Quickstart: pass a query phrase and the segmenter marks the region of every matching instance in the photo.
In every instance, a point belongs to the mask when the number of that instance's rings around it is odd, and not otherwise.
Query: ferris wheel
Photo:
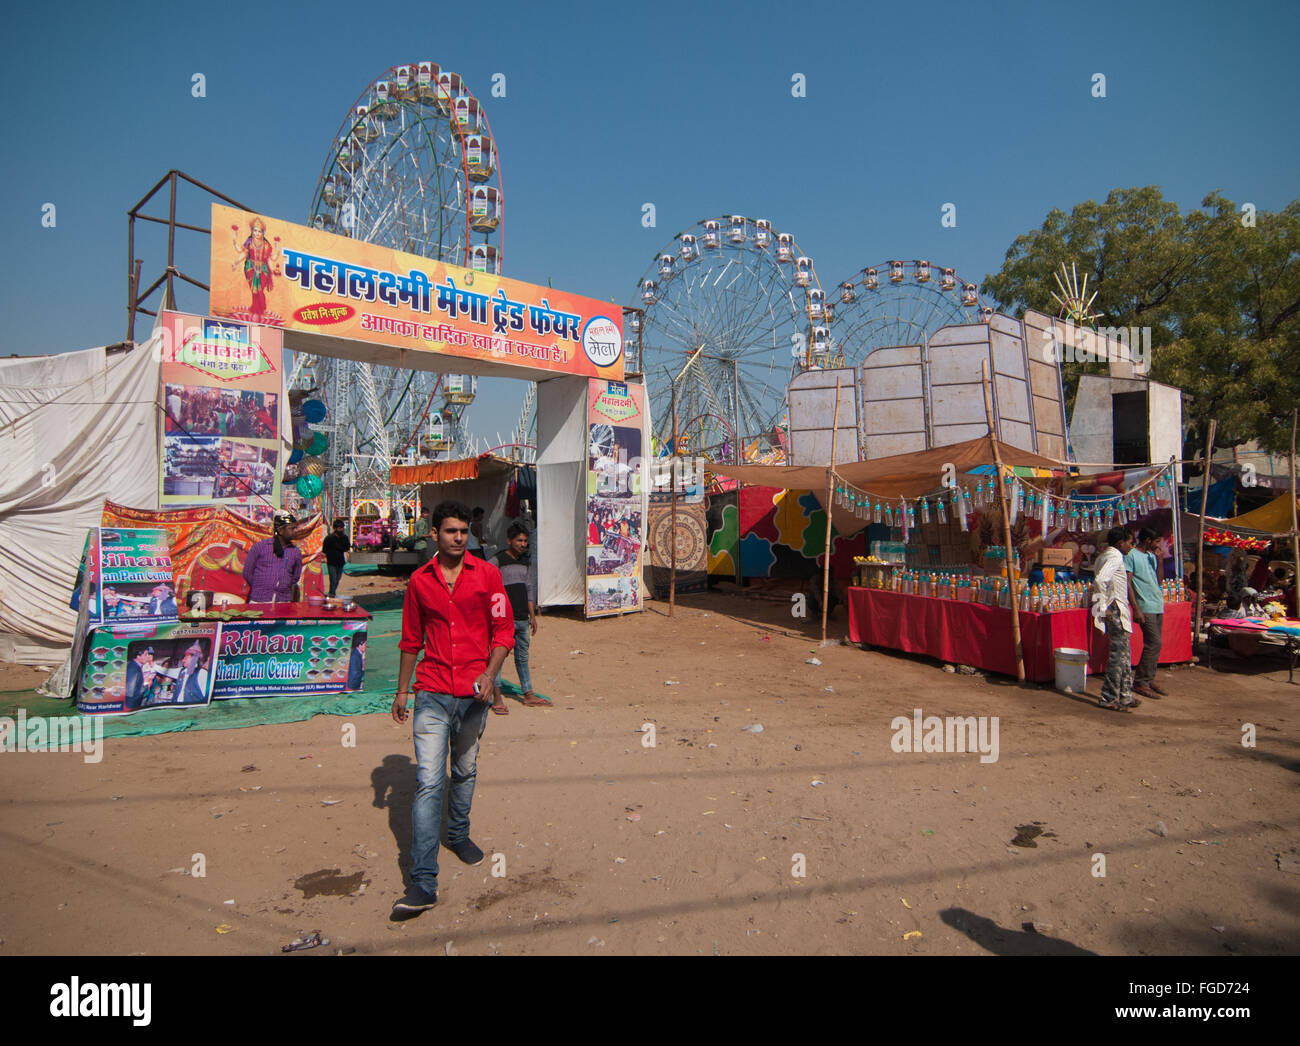
[[[944,326],[980,322],[994,311],[981,300],[976,284],[964,281],[952,269],[932,266],[928,260],[905,261],[894,260],[863,269],[851,279],[838,284],[838,302],[829,312],[828,326],[832,330],[830,356],[836,366],[858,366],[877,348],[917,344]]]
[[[638,308],[627,312],[632,338],[640,334],[641,366],[653,404],[656,434],[661,441],[671,442],[673,393],[675,388],[678,445],[682,452],[728,457],[782,439],[778,430],[786,418],[785,392],[792,373],[817,362],[813,354],[826,340],[814,344],[814,332],[824,318],[825,300],[812,263],[788,233],[775,232],[768,220],[727,215],[699,222],[660,251],[638,284]]]
[[[428,60],[395,67],[368,85],[351,106],[330,146],[311,202],[311,223],[314,227],[479,271],[500,274],[503,250],[503,205],[497,151],[485,111],[458,75]],[[464,376],[448,376],[317,357],[302,361],[296,383],[320,388],[337,424],[330,450],[331,473],[358,489],[386,488],[393,461],[416,451],[447,452],[466,441],[465,416],[476,383]]]

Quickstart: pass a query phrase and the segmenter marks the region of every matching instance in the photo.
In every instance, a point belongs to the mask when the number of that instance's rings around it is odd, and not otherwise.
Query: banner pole
[[[1217,420],[1211,419],[1208,428],[1202,479],[1202,496],[1198,527],[1197,554],[1197,598],[1193,642],[1194,650],[1200,642],[1200,634],[1206,587],[1204,575],[1204,534],[1210,472],[1210,468],[1217,425]]]
[[[826,524],[821,615],[821,644],[825,646],[826,636],[829,596],[833,493],[836,458],[836,439],[838,431],[838,413],[840,398],[840,376],[837,371],[831,440],[830,465],[827,471],[827,491],[825,504]]]
[[[1300,527],[1297,522],[1296,458],[1297,424],[1298,409],[1293,407],[1293,419],[1290,452],[1290,480],[1291,524],[1294,564],[1296,572],[1293,587],[1296,594],[1296,613],[1300,616]]]
[[[995,479],[1002,516],[1004,545],[1006,555],[1009,593],[1012,615],[1012,628],[1015,651],[1018,683],[1024,684],[1025,672],[1017,586],[1018,574],[1010,527],[1009,516],[999,448],[995,433],[994,417],[990,389],[989,364],[986,358],[982,363],[982,381],[989,431],[989,436],[996,472]]]

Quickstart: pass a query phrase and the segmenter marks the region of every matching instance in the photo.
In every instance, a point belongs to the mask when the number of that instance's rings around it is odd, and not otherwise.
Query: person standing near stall
[[[1167,696],[1168,692],[1156,684],[1156,673],[1163,637],[1164,598],[1161,589],[1163,578],[1163,567],[1158,558],[1159,538],[1155,531],[1144,527],[1139,533],[1137,544],[1125,555],[1125,564],[1129,577],[1129,584],[1139,613],[1137,620],[1142,630],[1143,650],[1139,663],[1134,672],[1133,691],[1138,694],[1157,699]]]
[[[326,561],[330,580],[329,593],[330,598],[336,597],[337,588],[343,574],[347,559],[346,555],[351,549],[351,543],[346,533],[344,519],[334,519],[332,532],[324,539],[322,546]]]
[[[250,586],[249,603],[298,602],[300,597],[299,583],[302,571],[302,552],[293,545],[291,534],[295,521],[292,515],[278,512],[274,517],[273,536],[255,543],[249,551],[243,567],[243,578]]]
[[[391,711],[394,722],[405,723],[411,715],[407,707],[413,672],[416,680],[413,732],[417,763],[417,788],[412,808],[410,888],[393,906],[393,919],[409,919],[437,904],[438,866],[442,803],[449,756],[451,763],[446,845],[465,865],[481,864],[484,853],[470,840],[470,810],[476,782],[479,741],[486,724],[496,676],[515,642],[510,606],[497,566],[466,554],[472,514],[460,502],[444,501],[434,509],[432,519],[437,545],[437,556],[413,573],[407,588],[403,612],[398,685]]]
[[[537,634],[536,595],[529,554],[529,532],[522,523],[513,523],[508,530],[507,547],[499,552],[494,559],[501,572],[504,586],[511,605],[515,638],[514,659],[524,706],[551,706],[551,700],[537,695],[532,691],[529,664],[530,637]],[[492,712],[499,715],[509,714],[501,689],[501,679],[499,673],[495,680]]]
[[[1123,557],[1132,549],[1132,537],[1124,527],[1114,527],[1107,534],[1107,546],[1094,560],[1093,614],[1095,626],[1108,635],[1109,653],[1099,702],[1100,707],[1111,710],[1126,710],[1138,707],[1142,702],[1132,694],[1133,684],[1130,638],[1133,617],[1142,622],[1142,611],[1135,605],[1130,610],[1131,585]]]

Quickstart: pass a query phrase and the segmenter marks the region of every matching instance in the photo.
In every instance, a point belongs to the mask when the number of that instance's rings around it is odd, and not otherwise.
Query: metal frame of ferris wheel
[[[495,190],[502,199],[499,154],[486,112],[456,74],[459,84],[459,95],[450,95],[446,108],[438,99],[418,98],[414,79],[406,97],[379,99],[377,86],[384,78],[374,79],[356,99],[325,161],[312,204],[313,214],[333,205],[325,195],[326,180],[346,171],[346,203],[352,207],[352,236],[370,242],[387,242],[390,247],[467,266],[474,243],[470,201],[477,182],[471,178],[465,138],[480,133],[490,143]],[[316,377],[338,422],[329,457],[331,476],[338,478],[350,470],[354,488],[386,489],[395,454],[416,444],[444,377],[437,372],[376,368],[367,362],[317,358]],[[437,410],[452,421],[452,448],[470,443],[466,419],[468,405],[450,400]],[[462,98],[474,99],[478,128],[466,133],[455,116],[456,102]],[[406,216],[411,204],[406,159],[416,172],[414,191],[420,223],[412,230]],[[503,217],[494,232],[482,234],[484,244],[495,234],[496,268],[502,263],[504,238]],[[430,189],[436,194],[436,230],[422,205]],[[424,136],[423,149],[401,145],[414,128]],[[355,163],[350,169],[340,163],[340,148],[356,149]],[[464,238],[446,239],[448,231],[464,217]],[[421,177],[420,157],[430,157],[432,177]],[[403,150],[395,165],[390,160],[395,149]],[[384,74],[395,83],[396,66]],[[357,108],[366,105],[367,115],[358,118]],[[379,198],[374,207],[366,204],[376,194]],[[370,121],[378,130],[367,135]]]

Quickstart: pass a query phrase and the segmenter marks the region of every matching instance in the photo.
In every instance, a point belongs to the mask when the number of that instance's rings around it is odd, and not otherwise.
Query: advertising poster
[[[221,503],[259,522],[269,523],[280,498],[284,430],[288,422],[284,391],[282,332],[275,327],[164,311],[160,398],[164,416],[160,504],[165,507]]]
[[[84,666],[78,679],[77,708],[84,714],[126,714],[153,708],[207,705],[211,701],[213,681],[213,660],[220,628],[218,623],[159,622],[123,624],[109,623],[90,630]]]
[[[186,592],[197,590],[230,595],[234,602],[245,602],[248,586],[241,573],[249,549],[258,541],[271,536],[269,524],[259,525],[221,505],[160,511],[132,509],[106,501],[101,520],[105,527],[158,527],[168,534],[176,589],[182,601]],[[302,522],[295,533],[294,542],[303,555],[302,596],[324,595],[322,546],[324,532],[320,517],[316,516]]]
[[[231,622],[223,624],[214,693],[214,699],[275,696],[287,694],[329,693],[356,690],[363,688],[367,621],[341,619],[316,621]]]
[[[178,614],[169,537],[165,529],[101,527],[92,545],[97,547],[98,566],[93,577],[88,608],[90,620],[107,624],[125,624],[135,621],[176,620]]]
[[[586,550],[587,572],[586,616],[593,617],[642,610],[642,549],[645,539],[646,521],[643,517],[643,485],[647,482],[643,466],[644,387],[622,382],[592,380],[588,388],[588,476],[586,505],[587,545]]]
[[[461,358],[490,361],[579,376],[622,379],[624,370],[621,306],[473,270],[327,232],[214,204],[212,210],[210,311],[245,325],[267,325]]]

